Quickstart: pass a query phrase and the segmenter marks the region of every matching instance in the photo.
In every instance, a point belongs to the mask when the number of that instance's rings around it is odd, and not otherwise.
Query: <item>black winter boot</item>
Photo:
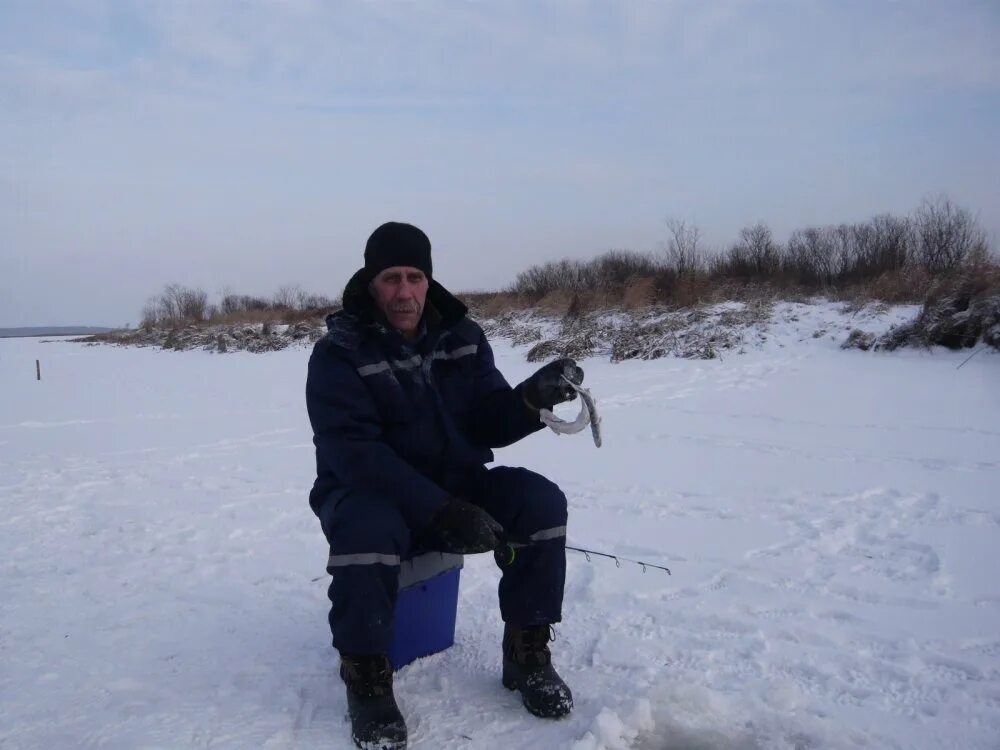
[[[395,701],[392,687],[393,673],[391,664],[384,655],[349,656],[341,654],[340,674],[346,685],[349,713],[352,725],[352,737],[356,745],[363,750],[403,750],[407,745],[407,732],[404,720]]]
[[[544,625],[521,628],[506,623],[503,638],[503,667],[502,682],[506,688],[520,691],[524,705],[530,713],[543,718],[560,718],[569,714],[573,706],[571,691],[552,666],[550,651],[547,644],[551,640],[550,625]]]

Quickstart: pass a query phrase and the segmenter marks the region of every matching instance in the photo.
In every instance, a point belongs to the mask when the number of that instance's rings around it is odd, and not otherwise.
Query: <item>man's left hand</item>
[[[542,408],[551,409],[557,404],[572,400],[577,397],[576,391],[566,380],[576,385],[583,384],[584,373],[573,358],[563,358],[545,365],[523,383],[522,392],[525,400],[530,407],[537,410]]]

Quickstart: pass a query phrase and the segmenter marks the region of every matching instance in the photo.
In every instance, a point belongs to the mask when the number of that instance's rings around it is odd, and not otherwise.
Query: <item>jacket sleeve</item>
[[[306,388],[307,409],[313,430],[318,461],[330,468],[343,484],[353,489],[378,493],[394,500],[411,528],[418,530],[425,528],[431,517],[448,498],[448,494],[434,482],[421,474],[395,452],[383,439],[382,422],[375,403],[360,375],[352,364],[329,347],[315,349],[310,359]]]
[[[511,387],[496,367],[492,350],[484,334],[480,332],[477,354],[474,403],[471,422],[471,440],[482,447],[500,448],[514,443],[544,427],[539,419],[538,412],[527,406],[522,394],[522,386]]]

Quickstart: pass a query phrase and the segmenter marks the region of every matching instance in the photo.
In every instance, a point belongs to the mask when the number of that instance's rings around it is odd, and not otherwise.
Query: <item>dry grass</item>
[[[154,324],[144,323],[142,328],[149,330],[156,329],[182,329],[188,327],[205,328],[223,326],[258,325],[295,325],[299,323],[320,320],[328,314],[337,310],[339,305],[327,308],[300,309],[288,308],[278,308],[258,310],[245,310],[237,312],[225,313],[216,312],[206,319],[200,320],[185,318],[178,318],[161,320]]]
[[[576,319],[598,311],[618,310],[632,312],[658,308],[681,310],[726,301],[769,303],[775,300],[804,300],[818,295],[841,300],[857,306],[879,301],[891,304],[921,302],[952,294],[961,286],[975,295],[1000,286],[1000,265],[986,261],[959,273],[932,275],[920,268],[908,268],[884,273],[872,279],[843,286],[804,286],[791,283],[785,278],[759,281],[716,277],[705,271],[693,271],[681,275],[669,272],[632,278],[620,288],[609,284],[605,288],[576,290],[555,289],[536,299],[511,291],[462,293],[458,295],[468,306],[473,316],[480,320],[497,320],[513,314],[530,312],[551,318]],[[297,324],[315,322],[340,306],[307,309],[279,308],[215,314],[203,321],[180,319],[160,322],[155,329],[179,329],[191,326],[202,328],[220,326]]]
[[[939,345],[954,349],[972,347],[981,341],[1000,350],[1000,269],[989,268],[973,274],[966,274],[947,280],[939,280],[931,290],[916,320],[891,331],[879,340],[875,347],[891,350],[903,346],[926,346]]]
[[[267,324],[284,324],[293,325],[297,323],[324,317],[335,308],[328,308],[302,310],[283,308],[285,309],[251,310],[226,314],[217,314],[205,322],[209,325]]]
[[[657,294],[656,279],[652,277],[642,277],[634,280],[625,288],[621,303],[623,309],[628,310],[639,310],[650,306],[655,302]]]
[[[498,318],[510,313],[530,310],[535,308],[525,296],[514,293],[490,291],[490,292],[477,291],[475,292],[463,292],[455,294],[469,309],[473,316],[479,318]]]
[[[568,313],[576,298],[579,303],[578,296],[574,293],[562,290],[555,290],[546,294],[534,305],[534,309],[542,314],[563,317]]]
[[[915,267],[886,272],[872,279],[859,283],[851,284],[841,288],[830,288],[825,296],[854,303],[860,306],[873,301],[879,301],[892,304],[898,304],[919,302],[925,298],[933,286],[934,278],[923,269]]]
[[[800,284],[787,275],[777,275],[772,278],[738,278],[714,275],[705,271],[693,271],[680,275],[666,270],[656,275],[635,277],[619,287],[610,284],[594,289],[554,289],[539,297],[509,292],[477,295],[483,299],[474,311],[485,318],[528,309],[553,317],[576,316],[599,310],[619,310],[632,311],[655,307],[682,309],[724,301],[787,300],[804,300],[818,296],[861,303],[880,301],[892,304],[922,302],[936,287],[953,285],[956,280],[977,276],[986,280],[997,275],[997,266],[981,265],[958,273],[932,275],[918,266],[884,272],[870,279],[842,284]]]
[[[946,297],[958,297],[972,298],[1000,293],[1000,265],[980,264],[962,273],[935,278],[931,281],[926,298],[927,304],[932,304]]]

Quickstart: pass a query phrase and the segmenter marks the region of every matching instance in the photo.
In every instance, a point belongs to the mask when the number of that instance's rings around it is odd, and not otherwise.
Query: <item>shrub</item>
[[[781,270],[782,262],[782,249],[774,239],[770,228],[761,221],[754,225],[740,230],[740,239],[730,247],[728,251],[713,261],[712,270],[713,275],[748,280],[760,280],[775,278]]]
[[[985,232],[968,210],[958,207],[946,196],[925,199],[914,215],[914,228],[916,236],[917,259],[924,269],[932,273],[945,273],[957,271],[965,264],[982,264],[989,255],[989,247]]]
[[[589,261],[564,259],[533,266],[518,274],[506,293],[526,298],[529,302],[534,303],[554,292],[566,293],[589,292],[621,293],[633,279],[645,276],[652,277],[663,269],[663,263],[650,255],[624,250],[612,250]]]

